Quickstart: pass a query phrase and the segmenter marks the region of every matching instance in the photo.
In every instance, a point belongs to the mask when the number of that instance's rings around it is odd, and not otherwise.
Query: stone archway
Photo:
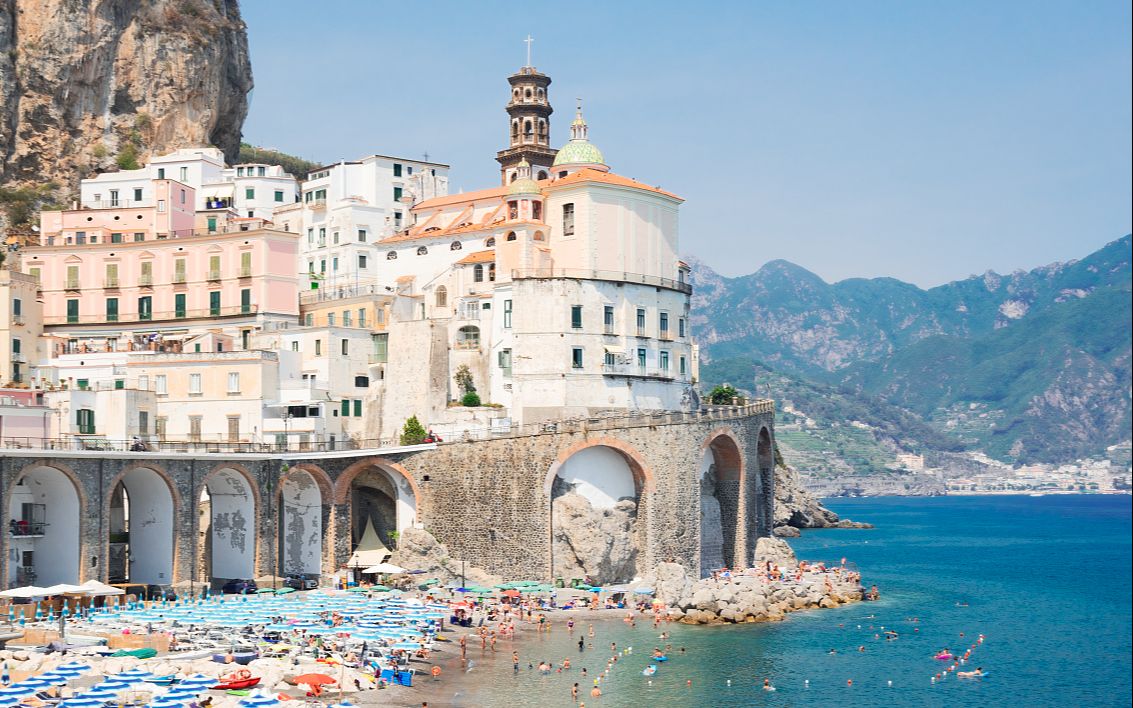
[[[142,466],[135,466],[123,472],[112,482],[108,505],[109,537],[108,577],[111,582],[124,582],[154,584],[168,584],[173,582],[176,500],[168,480],[156,470]]]
[[[55,467],[36,464],[21,471],[8,491],[8,502],[5,511],[9,537],[8,586],[34,585],[47,586],[62,583],[77,584],[81,579],[81,529],[86,507],[77,482],[71,475]]]
[[[318,471],[297,467],[291,469],[281,480],[278,491],[277,550],[279,562],[277,572],[282,575],[299,574],[321,575],[327,515],[325,503],[329,503],[329,484],[325,478],[325,474]]]
[[[402,466],[381,458],[368,458],[352,465],[345,470],[336,483],[336,503],[345,505],[348,523],[344,530],[349,541],[349,555],[353,556],[367,534],[367,528],[372,535],[366,542],[364,550],[370,551],[375,538],[379,546],[392,551],[399,533],[416,525],[419,491],[413,479]]]
[[[733,568],[736,564],[737,533],[743,528],[739,525],[742,482],[744,475],[742,454],[734,437],[729,432],[718,432],[705,444],[699,472],[700,506],[700,576],[706,577],[713,571],[724,567]]]
[[[256,547],[256,499],[252,483],[244,473],[231,467],[218,467],[207,476],[201,489],[199,500],[199,542],[203,550],[198,555],[201,566],[199,570],[204,577],[215,584],[219,580],[253,578],[255,573]]]
[[[755,498],[749,508],[754,509],[754,513],[749,513],[749,524],[754,527],[749,535],[752,552],[757,538],[770,535],[773,525],[774,485],[774,445],[770,430],[766,427],[760,427],[757,445],[757,460],[758,472],[755,488]]]
[[[573,579],[589,578],[593,584],[608,584],[632,580],[637,575],[639,558],[644,555],[647,543],[644,502],[647,485],[647,473],[638,456],[620,441],[596,442],[567,450],[552,467],[548,476],[548,490],[551,508],[551,576],[568,583]]]

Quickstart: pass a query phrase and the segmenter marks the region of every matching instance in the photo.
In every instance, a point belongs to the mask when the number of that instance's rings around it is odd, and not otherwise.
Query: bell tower
[[[553,111],[549,101],[548,89],[551,79],[531,65],[531,44],[534,40],[529,36],[525,41],[527,45],[527,63],[508,79],[511,89],[511,97],[505,108],[509,116],[508,133],[508,147],[498,152],[496,158],[501,167],[501,183],[506,185],[515,180],[519,163],[525,159],[530,166],[532,179],[544,179],[548,177],[557,151],[550,146],[550,117]]]

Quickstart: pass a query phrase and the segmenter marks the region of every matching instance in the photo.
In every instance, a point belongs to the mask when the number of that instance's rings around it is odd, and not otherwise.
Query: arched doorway
[[[754,548],[754,538],[770,535],[773,523],[774,485],[774,468],[775,464],[773,440],[768,428],[761,427],[757,445],[757,462],[759,472],[755,492],[756,498],[754,502],[755,513],[750,513],[749,517],[754,524],[753,533],[749,533],[749,538],[753,539],[750,545]]]
[[[174,502],[171,490],[165,479],[153,469],[137,467],[124,472],[115,483],[110,493],[109,516],[109,545],[108,576],[111,582],[122,582],[156,584],[172,583],[174,558]]]
[[[725,567],[734,568],[742,471],[742,458],[736,442],[730,435],[720,434],[713,438],[706,447],[701,462],[699,479],[700,493],[700,577],[707,577],[712,571]]]
[[[53,467],[36,466],[23,471],[10,489],[8,508],[9,546],[9,587],[36,585],[43,587],[62,583],[77,584],[80,579],[80,536],[83,511],[78,489],[67,474]]]
[[[322,493],[317,482],[311,473],[301,469],[296,469],[289,472],[280,485],[279,497],[278,538],[279,575],[302,574],[319,575],[321,571],[323,528],[323,504]]]
[[[637,573],[637,559],[644,546],[639,519],[639,506],[644,479],[639,465],[618,448],[598,444],[576,451],[558,465],[551,483],[551,566],[553,578],[561,578],[568,583],[573,579],[589,578],[594,584],[608,584],[632,580]]]
[[[349,504],[351,554],[346,566],[353,568],[379,563],[395,546],[400,532],[416,523],[417,497],[413,485],[401,471],[390,468],[379,462],[372,461],[362,464],[348,478],[349,484],[339,497]]]
[[[200,570],[209,581],[253,578],[255,563],[255,501],[250,482],[239,472],[230,468],[221,468],[210,474],[201,492],[199,511],[199,541],[203,551],[199,556]]]

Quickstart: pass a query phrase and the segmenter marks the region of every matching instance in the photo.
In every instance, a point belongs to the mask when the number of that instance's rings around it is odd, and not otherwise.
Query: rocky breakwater
[[[822,506],[818,499],[803,486],[797,471],[785,464],[776,448],[774,526],[773,530],[776,536],[785,537],[799,537],[799,529],[810,528],[873,528],[871,524],[842,519],[834,512]]]
[[[714,624],[776,621],[784,619],[788,613],[801,610],[834,607],[863,600],[864,594],[859,574],[839,567],[833,568],[798,561],[787,543],[778,538],[763,538],[758,541],[756,553],[757,568],[732,574],[728,577],[709,578],[681,584],[672,580],[677,574],[673,568],[659,567],[649,579],[657,583],[657,599],[668,602],[672,597],[663,597],[664,588],[657,578],[667,576],[669,588],[680,587],[680,597],[670,604],[670,614],[685,624]]]

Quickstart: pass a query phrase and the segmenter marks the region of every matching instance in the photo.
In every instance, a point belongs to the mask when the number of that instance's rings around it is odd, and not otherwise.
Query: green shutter
[[[359,398],[353,401],[354,416],[358,417],[362,417],[362,402]]]
[[[350,416],[350,402],[347,398],[341,401],[341,416]]]
[[[175,317],[180,318],[186,317],[186,295],[183,293],[177,293],[175,296]]]

